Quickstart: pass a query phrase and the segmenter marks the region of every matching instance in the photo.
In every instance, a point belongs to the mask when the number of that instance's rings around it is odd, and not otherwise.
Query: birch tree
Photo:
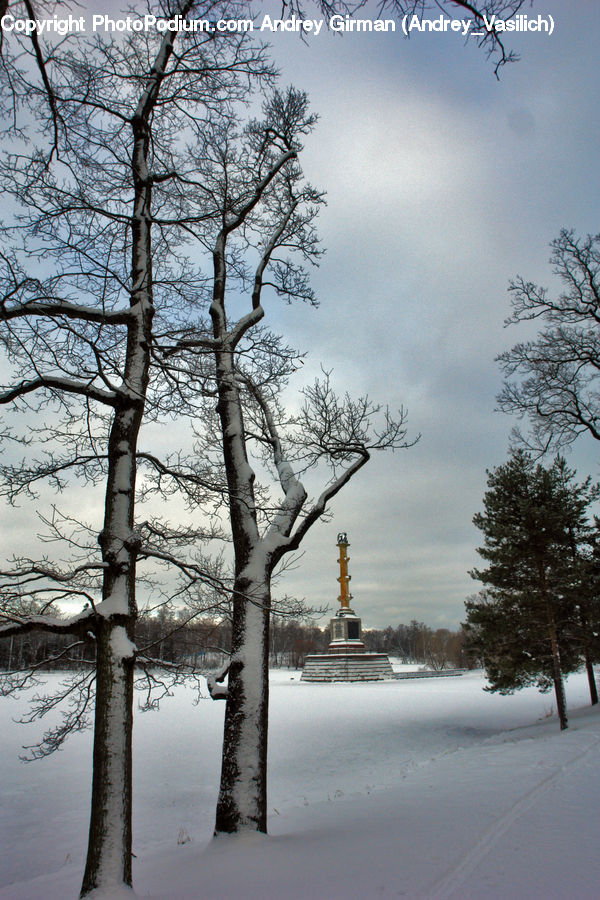
[[[39,448],[41,455],[3,466],[5,489],[11,500],[46,478],[63,488],[74,474],[103,485],[105,501],[97,554],[71,570],[29,560],[5,577],[27,582],[42,579],[50,597],[61,584],[85,601],[85,612],[65,618],[52,617],[48,604],[34,614],[11,613],[0,628],[4,636],[37,628],[83,636],[93,634],[96,651],[93,775],[89,843],[82,892],[131,884],[131,747],[136,568],[143,540],[134,518],[138,444],[142,421],[158,417],[169,399],[150,378],[155,332],[164,318],[181,315],[204,299],[202,284],[180,251],[182,235],[201,230],[207,213],[187,200],[195,177],[188,160],[187,142],[202,134],[210,116],[228,115],[227,104],[243,97],[254,79],[271,76],[263,52],[240,37],[187,34],[184,42],[172,30],[117,40],[78,39],[75,47],[66,42],[45,51],[45,69],[52,83],[53,107],[26,56],[31,46],[23,43],[24,59],[2,69],[16,105],[29,108],[29,118],[5,123],[12,147],[1,162],[2,189],[12,214],[2,230],[6,248],[1,252],[1,340],[13,373],[0,394],[0,404],[13,409],[34,432],[21,440]],[[236,15],[237,4],[189,3],[155,10],[158,15]],[[15,440],[14,417],[4,436]],[[89,582],[100,577],[100,596]]]

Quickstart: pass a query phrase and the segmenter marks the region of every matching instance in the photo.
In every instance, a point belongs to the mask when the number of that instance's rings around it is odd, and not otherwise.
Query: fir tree
[[[542,691],[554,686],[561,730],[568,725],[563,675],[578,668],[590,644],[593,607],[587,602],[592,593],[591,545],[593,533],[587,518],[588,507],[598,497],[598,487],[588,479],[579,485],[562,458],[557,457],[549,469],[535,463],[529,454],[517,450],[505,464],[488,473],[488,488],[483,501],[485,511],[474,516],[474,524],[484,533],[484,546],[477,551],[489,565],[470,574],[486,586],[480,595],[467,601],[467,620],[465,624],[471,649],[479,654],[485,666],[490,682],[489,690],[510,693],[529,684],[537,684]]]

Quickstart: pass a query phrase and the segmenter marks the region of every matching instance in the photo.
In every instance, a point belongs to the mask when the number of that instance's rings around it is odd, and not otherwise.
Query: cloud
[[[494,79],[490,64],[474,46],[434,36],[404,42],[400,35],[322,35],[303,44],[296,36],[274,36],[273,50],[284,81],[306,89],[321,119],[301,158],[310,180],[329,193],[320,228],[328,251],[314,277],[322,307],[280,306],[274,298],[267,302],[268,324],[311,354],[289,391],[318,375],[320,362],[332,370],[337,389],[408,407],[410,434],[423,433],[416,447],[390,456],[377,456],[334,501],[332,521],[316,525],[307,538],[299,568],[286,574],[280,589],[336,608],[336,532],[348,530],[356,608],[367,628],[416,619],[455,627],[463,616],[462,601],[478,587],[466,573],[477,561],[478,534],[471,521],[485,491],[485,470],[504,461],[512,421],[493,412],[501,378],[493,357],[524,336],[524,331],[502,328],[509,310],[508,279],[517,274],[551,285],[548,244],[564,224],[582,232],[599,230],[600,191],[597,162],[599,122],[595,41],[600,22],[600,6],[549,0],[543,5],[557,20],[553,37],[515,36],[514,46],[523,59]],[[587,443],[575,455],[582,475],[597,468],[597,447]],[[174,441],[172,425],[157,434],[159,443]],[[17,538],[28,530],[19,512],[14,520]],[[76,509],[84,494],[74,488],[68,508]],[[183,514],[176,505],[168,517]]]

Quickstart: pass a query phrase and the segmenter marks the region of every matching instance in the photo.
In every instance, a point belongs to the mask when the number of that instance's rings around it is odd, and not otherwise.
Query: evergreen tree
[[[481,656],[490,681],[489,690],[510,693],[529,684],[537,684],[542,691],[554,686],[561,730],[568,727],[563,675],[580,667],[591,626],[588,603],[592,585],[589,563],[592,529],[587,520],[588,507],[598,497],[598,486],[592,485],[589,478],[579,485],[575,481],[575,475],[558,456],[549,469],[535,463],[529,454],[517,450],[506,463],[488,474],[488,489],[484,497],[484,512],[474,516],[474,524],[484,533],[484,546],[477,551],[489,565],[470,574],[486,586],[483,592],[467,601],[467,620],[465,624],[470,648]]]

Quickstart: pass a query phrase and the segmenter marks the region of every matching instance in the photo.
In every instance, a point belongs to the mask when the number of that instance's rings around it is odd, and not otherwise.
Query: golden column
[[[353,598],[349,591],[349,582],[351,577],[348,573],[348,563],[347,548],[349,544],[346,533],[339,533],[337,540],[337,545],[339,549],[339,555],[340,575],[337,580],[340,584],[340,596],[337,598],[341,605],[338,615],[347,612],[352,613],[350,606],[350,600]]]

